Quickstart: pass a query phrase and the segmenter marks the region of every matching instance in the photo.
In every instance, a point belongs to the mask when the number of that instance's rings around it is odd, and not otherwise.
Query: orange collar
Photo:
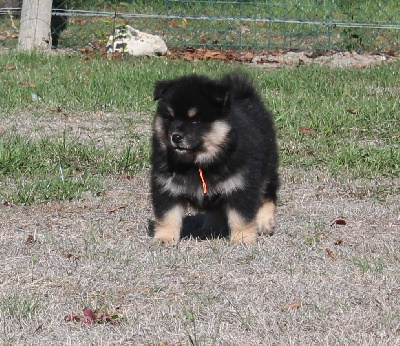
[[[208,193],[207,192],[207,185],[204,178],[202,169],[199,166],[199,174],[201,182],[202,182],[202,186],[204,194]]]

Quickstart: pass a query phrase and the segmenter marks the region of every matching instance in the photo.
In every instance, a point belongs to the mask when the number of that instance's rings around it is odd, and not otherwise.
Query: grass
[[[102,181],[105,176],[136,173],[149,165],[149,133],[140,129],[150,125],[155,106],[152,97],[152,88],[155,81],[189,73],[205,74],[216,77],[240,66],[213,62],[196,62],[172,61],[161,58],[124,58],[117,60],[103,60],[97,57],[86,60],[75,54],[41,55],[10,53],[0,54],[0,66],[15,66],[15,69],[2,69],[1,74],[0,106],[3,122],[24,109],[23,121],[37,123],[30,133],[22,133],[18,123],[0,128],[0,145],[1,199],[28,204],[50,200],[81,198],[83,192],[102,193]],[[268,106],[274,114],[280,143],[282,165],[302,169],[320,169],[343,179],[393,177],[400,175],[399,89],[398,82],[400,75],[398,64],[360,69],[333,69],[315,66],[271,71],[243,67],[253,78]],[[46,122],[57,118],[61,123],[55,131],[45,132]],[[86,111],[96,114],[98,119],[82,120]],[[95,138],[90,133],[92,126],[99,126],[99,132]],[[74,122],[84,121],[78,129],[69,124]],[[118,138],[120,142],[117,146],[111,141]],[[107,114],[109,119],[102,125]]]
[[[2,301],[0,305],[0,309],[1,315],[5,318],[14,318],[18,320],[28,319],[32,319],[39,313],[41,308],[43,304],[39,297],[35,296],[25,295],[24,296],[14,293],[6,296]]]
[[[81,197],[86,190],[94,194],[102,193],[102,188],[96,176],[114,174],[135,173],[148,164],[147,140],[140,139],[133,148],[127,145],[112,152],[111,148],[91,142],[81,143],[76,138],[68,137],[65,131],[60,138],[45,137],[37,140],[14,133],[6,134],[0,138],[0,173],[5,179],[0,182],[3,186],[1,195],[3,199],[15,203],[29,204],[54,200],[70,200]],[[147,157],[146,163],[144,163],[144,157]]]

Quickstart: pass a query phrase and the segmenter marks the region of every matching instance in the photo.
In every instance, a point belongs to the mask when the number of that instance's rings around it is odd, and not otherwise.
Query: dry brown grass
[[[200,240],[195,238],[184,239],[176,248],[152,249],[149,244],[148,225],[152,217],[147,174],[130,179],[110,178],[105,181],[108,190],[104,196],[85,195],[81,201],[55,202],[31,206],[0,205],[0,342],[5,345],[213,345],[400,345],[400,206],[398,197],[387,191],[378,196],[373,182],[354,181],[346,182],[325,177],[322,172],[295,171],[282,168],[282,184],[275,235],[261,238],[255,246],[240,245],[230,246],[227,239]],[[65,321],[63,317],[74,312],[81,314],[85,306],[112,313],[117,311],[122,317],[120,325],[104,324],[89,325],[82,323]],[[333,223],[338,218],[346,221],[345,225]],[[187,221],[185,232],[189,233],[191,223]],[[400,184],[399,178],[387,184]]]

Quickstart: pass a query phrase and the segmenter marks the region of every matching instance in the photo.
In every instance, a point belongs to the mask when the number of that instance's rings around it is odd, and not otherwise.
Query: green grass
[[[38,314],[43,304],[43,299],[37,296],[32,296],[28,294],[20,295],[14,293],[7,296],[1,301],[0,306],[0,315],[5,319],[16,318],[14,319],[20,320],[24,318],[33,319],[34,316]]]
[[[399,127],[399,96],[400,90],[396,81],[400,76],[397,64],[391,66],[373,67],[359,70],[331,69],[318,67],[274,72],[279,75],[279,79],[273,78],[264,80],[268,100],[277,115],[276,121],[282,141],[281,146],[286,155],[282,155],[282,163],[329,168],[332,173],[340,175],[349,171],[352,176],[373,178],[377,175],[394,176],[400,172]],[[315,130],[315,134],[304,134],[297,129],[302,126],[310,127]],[[269,96],[268,90],[279,94]],[[357,114],[353,114],[349,110],[353,110]]]
[[[0,137],[0,184],[1,188],[0,197],[8,201],[27,204],[52,200],[71,200],[75,198],[80,198],[85,191],[89,191],[93,194],[102,194],[101,176],[107,176],[112,174],[135,173],[139,171],[148,164],[148,140],[140,138],[135,145],[127,145],[114,151],[105,145],[92,142],[81,142],[75,138],[67,138],[65,131],[60,138],[52,138],[47,136],[38,140],[13,133],[5,134]]]
[[[52,200],[81,198],[83,192],[102,193],[104,177],[126,173],[134,174],[149,166],[149,128],[155,107],[152,97],[153,84],[157,80],[195,72],[217,77],[241,66],[231,63],[170,61],[163,58],[152,58],[108,60],[93,58],[87,61],[77,55],[58,55],[24,54],[12,52],[0,54],[0,66],[16,65],[16,69],[0,69],[0,146],[0,199],[27,204]],[[281,164],[300,170],[318,169],[345,179],[362,178],[396,177],[400,174],[399,87],[400,73],[399,64],[361,69],[333,69],[317,66],[267,71],[256,68],[244,68],[253,78],[268,106],[274,112],[281,153]],[[101,141],[103,134],[98,134],[100,141],[76,135],[66,130],[60,130],[49,134],[40,129],[33,135],[24,135],[23,124],[2,128],[1,123],[22,112],[27,117],[45,122],[59,112],[68,119],[79,119],[84,112],[100,113],[107,112],[121,118],[120,135],[112,143]],[[99,121],[98,126],[111,131],[114,125]],[[305,134],[298,130],[302,126],[315,130],[314,134]],[[136,126],[148,126],[144,133],[137,132]],[[91,131],[91,123],[86,130]]]

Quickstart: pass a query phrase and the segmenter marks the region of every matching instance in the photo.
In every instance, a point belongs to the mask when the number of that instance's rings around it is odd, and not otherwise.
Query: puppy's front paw
[[[167,211],[161,219],[156,219],[155,222],[154,236],[150,243],[153,245],[157,245],[170,246],[177,245],[180,239],[180,232],[182,224],[182,220],[184,215],[184,208],[180,205],[176,205]]]
[[[232,209],[228,209],[227,214],[228,219],[228,223],[230,230],[230,234],[231,244],[242,243],[252,244],[256,242],[257,238],[257,233],[254,221],[248,222],[243,218],[241,214],[236,211]]]
[[[274,217],[270,217],[263,220],[262,221],[258,220],[257,225],[257,231],[259,235],[272,235],[274,232],[275,225],[275,221]]]
[[[257,234],[254,229],[254,227],[241,231],[235,232],[231,232],[231,235],[230,244],[233,245],[240,243],[249,244],[254,244],[257,240]]]
[[[275,204],[271,201],[266,201],[261,207],[258,212],[256,217],[257,229],[259,235],[271,235],[274,233],[275,223]]]
[[[160,237],[155,236],[151,241],[151,245],[156,247],[159,246],[174,246],[178,244],[179,240],[173,237],[159,236]]]

